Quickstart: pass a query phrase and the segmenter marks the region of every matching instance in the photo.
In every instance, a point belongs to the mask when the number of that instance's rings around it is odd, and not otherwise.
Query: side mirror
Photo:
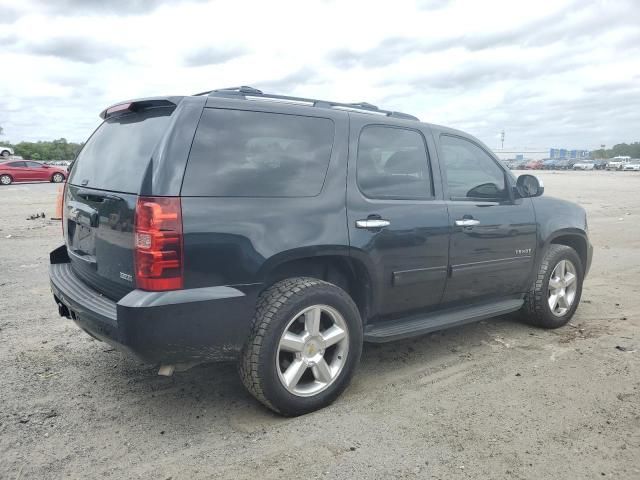
[[[517,178],[516,187],[517,192],[520,197],[524,198],[541,196],[544,192],[544,186],[542,181],[535,176],[527,174],[523,174]]]

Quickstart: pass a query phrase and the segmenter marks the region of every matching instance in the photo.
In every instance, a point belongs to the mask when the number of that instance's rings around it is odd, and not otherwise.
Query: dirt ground
[[[508,316],[393,344],[365,346],[361,365],[349,390],[331,407],[297,419],[283,419],[267,411],[244,391],[232,364],[204,365],[169,378],[156,376],[156,369],[138,362],[89,337],[68,320],[59,317],[49,291],[47,274],[48,252],[61,243],[60,223],[52,220],[56,187],[50,184],[14,185],[0,189],[0,478],[143,478],[166,479],[222,478],[291,478],[580,479],[593,478],[640,479],[640,174],[625,172],[542,172],[547,194],[577,201],[587,208],[595,254],[592,269],[584,288],[583,301],[570,325],[553,332],[531,328]],[[47,219],[26,220],[29,215],[45,211]]]

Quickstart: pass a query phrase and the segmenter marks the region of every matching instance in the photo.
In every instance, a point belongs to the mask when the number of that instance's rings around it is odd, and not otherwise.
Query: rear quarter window
[[[237,110],[205,109],[196,133],[188,162],[182,189],[182,196],[269,197],[306,197],[318,195],[322,188],[329,163],[334,137],[334,123],[329,119],[294,115]]]

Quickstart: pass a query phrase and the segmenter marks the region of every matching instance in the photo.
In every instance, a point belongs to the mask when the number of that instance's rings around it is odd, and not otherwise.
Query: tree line
[[[634,142],[630,144],[624,143],[615,145],[610,149],[600,149],[592,151],[591,154],[592,158],[597,159],[605,159],[612,158],[618,156],[628,156],[632,158],[640,158],[640,142]]]
[[[8,146],[14,149],[15,155],[23,157],[24,159],[45,161],[52,160],[73,160],[79,151],[83,144],[81,143],[68,142],[64,137],[53,141],[21,142],[15,144],[7,143],[0,141],[0,144]]]

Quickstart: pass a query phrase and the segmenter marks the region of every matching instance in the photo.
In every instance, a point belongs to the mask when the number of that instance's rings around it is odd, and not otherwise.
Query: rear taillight
[[[183,288],[183,242],[181,204],[180,197],[140,197],[137,202],[135,228],[135,261],[136,283],[137,287],[144,290],[155,291],[175,290]]]

